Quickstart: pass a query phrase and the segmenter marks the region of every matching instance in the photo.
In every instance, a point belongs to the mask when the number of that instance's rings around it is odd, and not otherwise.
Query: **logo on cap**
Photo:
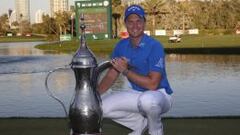
[[[140,16],[140,17],[145,19],[145,18],[144,14],[145,15],[144,11],[142,7],[138,5],[132,5],[128,7],[125,12],[125,17],[124,19],[125,21],[127,17],[132,14],[136,14],[136,15]]]
[[[133,6],[129,8],[128,11],[132,11],[131,10],[133,11],[138,10],[140,11],[141,9],[140,8],[136,6]]]

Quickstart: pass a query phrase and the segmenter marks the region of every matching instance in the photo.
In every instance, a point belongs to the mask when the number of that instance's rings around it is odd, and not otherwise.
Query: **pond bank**
[[[184,36],[182,37],[182,41],[179,43],[169,43],[168,41],[168,36],[164,36],[154,37],[162,43],[167,53],[191,54],[240,54],[240,35],[221,35],[215,36],[217,35],[207,36],[196,35],[194,36]],[[58,52],[71,53],[76,51],[76,50],[79,46],[79,42],[76,40],[72,41],[64,42],[58,42],[47,44],[49,43],[36,46],[36,48],[43,50],[53,50]],[[115,46],[115,44],[120,40],[118,39],[113,39],[109,40],[91,40],[87,41],[87,44],[92,51],[98,53],[98,52],[110,54]]]

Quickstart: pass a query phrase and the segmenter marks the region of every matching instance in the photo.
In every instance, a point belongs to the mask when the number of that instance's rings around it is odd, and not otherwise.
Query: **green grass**
[[[172,51],[180,51],[183,49],[191,52],[192,51],[207,50],[207,53],[209,49],[221,49],[221,51],[225,51],[226,48],[234,48],[233,52],[234,50],[235,52],[237,47],[237,53],[240,52],[240,35],[206,35],[208,36],[200,35],[190,35],[192,36],[187,35],[189,36],[184,36],[182,37],[182,41],[179,43],[169,43],[168,40],[169,36],[164,36],[154,37],[158,40],[161,41],[167,51],[169,50]],[[74,41],[60,43],[46,44],[37,46],[35,47],[44,50],[54,50],[54,51],[66,53],[75,52],[78,47],[79,47],[79,42],[76,40],[72,40]],[[104,52],[110,53],[119,39],[113,39],[109,40],[93,40],[87,41],[87,44],[92,51],[98,53],[106,53]]]
[[[240,126],[240,118],[239,117],[235,118],[163,118],[164,127],[164,131],[165,135],[239,135],[240,133],[239,124]],[[66,119],[48,118],[0,118],[0,134],[3,135],[68,135],[69,133],[68,127],[68,123]],[[120,125],[115,123],[110,120],[103,120],[103,131],[104,135],[128,135],[126,134],[132,131]]]
[[[225,54],[223,53],[232,54],[240,54],[240,35],[184,35],[186,36],[182,36],[182,39],[180,43],[169,43],[168,40],[169,36],[160,36],[154,37],[158,40],[163,44],[166,52],[169,53],[216,53]],[[36,48],[43,50],[54,51],[60,53],[74,53],[77,49],[79,46],[79,41],[75,39],[74,40],[66,42],[56,42],[48,43],[36,46]],[[87,41],[87,44],[91,50],[95,53],[105,53],[109,54],[115,46],[115,44],[120,40],[118,39],[112,39],[108,40],[91,40]],[[25,42],[42,41],[46,41],[46,39],[42,37],[38,37],[34,36],[30,37],[26,37],[22,36],[23,37],[0,37],[0,42]]]
[[[206,35],[200,36],[196,35],[194,36],[183,36],[182,38],[182,42],[178,43],[167,43],[168,39],[167,37],[159,38],[157,38],[161,41],[163,41],[163,43],[165,46],[165,48],[207,48],[230,47],[240,47],[240,35]]]
[[[28,37],[24,36],[20,36],[18,37],[15,36],[11,37],[0,37],[0,43],[3,42],[26,42],[41,41],[45,41],[47,40],[43,37],[35,36]]]
[[[48,44],[44,44],[36,46],[36,48],[43,50],[54,51],[61,53],[71,53],[76,51],[80,44],[78,40],[72,40],[74,41],[60,42],[52,43]],[[112,39],[110,40],[93,40],[87,41],[87,44],[90,49],[95,52],[100,53],[107,53],[111,52],[118,40],[119,39]]]

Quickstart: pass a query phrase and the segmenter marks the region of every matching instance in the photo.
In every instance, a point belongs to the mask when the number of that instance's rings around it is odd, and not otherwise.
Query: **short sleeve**
[[[119,42],[114,49],[111,55],[111,57],[112,59],[120,56],[120,54],[119,49],[120,51],[119,46],[120,48]]]
[[[150,68],[149,66],[150,71],[154,71],[158,72],[163,73],[165,66],[164,48],[162,46],[159,42],[155,42],[155,43],[152,48],[151,51],[149,58],[149,64]]]

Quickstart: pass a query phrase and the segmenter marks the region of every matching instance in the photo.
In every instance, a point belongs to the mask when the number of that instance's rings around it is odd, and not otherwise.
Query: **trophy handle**
[[[48,73],[45,80],[45,87],[48,95],[60,103],[64,110],[66,117],[68,117],[67,109],[66,108],[64,104],[59,98],[55,96],[51,90],[49,89],[48,84],[48,80],[51,74],[55,72],[56,71],[70,69],[70,67],[66,67],[68,66],[64,67],[57,68],[48,72]]]
[[[94,82],[98,83],[98,81],[99,78],[102,72],[111,67],[112,67],[112,65],[110,61],[105,61],[101,63],[100,63],[96,69],[96,76]],[[96,91],[97,98],[98,98],[101,104],[102,101],[100,95],[98,91]],[[97,87],[98,84],[95,86]],[[95,88],[96,90],[98,89],[96,88]]]
[[[99,76],[102,72],[108,68],[112,67],[112,65],[110,61],[105,61],[101,63],[100,63],[96,70],[97,76]]]

